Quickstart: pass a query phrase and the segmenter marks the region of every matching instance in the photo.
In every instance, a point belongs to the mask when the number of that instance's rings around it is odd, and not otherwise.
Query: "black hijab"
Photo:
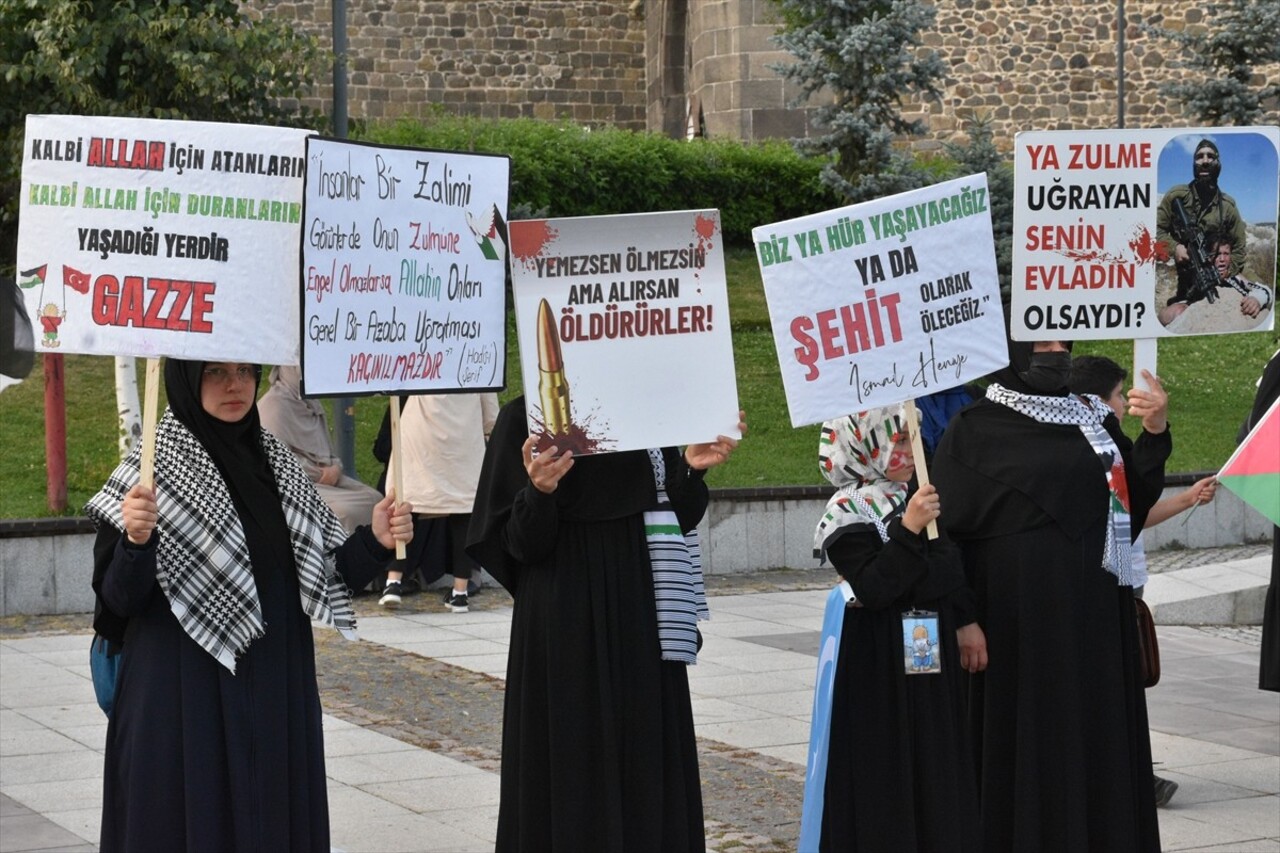
[[[273,473],[261,444],[261,427],[256,397],[245,416],[235,423],[227,423],[207,413],[200,399],[204,370],[208,362],[171,359],[166,359],[164,375],[169,406],[175,416],[201,443],[222,475],[245,531],[255,577],[263,570],[285,568],[285,576],[295,578],[292,547]],[[253,365],[255,388],[260,384],[262,372],[261,365]]]
[[[525,399],[521,396],[506,404],[499,413],[487,447],[478,485],[467,540],[467,552],[513,595],[518,582],[518,566],[512,564],[502,545],[501,535],[518,494],[531,484],[523,463],[522,446],[528,435]],[[560,521],[600,521],[620,518],[653,509],[656,505],[657,497],[652,464],[646,451],[629,451],[579,457],[554,493]],[[676,461],[664,452],[670,473]]]

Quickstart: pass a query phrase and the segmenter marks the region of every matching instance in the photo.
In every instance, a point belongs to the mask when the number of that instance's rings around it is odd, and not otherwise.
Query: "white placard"
[[[296,363],[298,358],[297,259],[302,212],[305,130],[233,124],[103,117],[36,115],[27,117],[23,162],[18,247],[18,278],[36,333],[36,350],[42,352]]]
[[[538,449],[554,444],[579,455],[713,441],[719,435],[738,437],[738,408],[719,211],[704,210],[511,222],[513,292],[530,433],[542,436]]]
[[[302,386],[306,396],[353,395],[407,391],[442,392],[500,390],[505,380],[505,316],[506,224],[510,167],[509,157],[380,146],[317,137],[308,140],[302,264]]]
[[[1052,340],[1141,338],[1254,331],[1273,328],[1280,129],[1273,127],[1023,132],[1016,136],[1011,335],[1018,340]],[[1205,269],[1210,281],[1224,276],[1231,280],[1203,288],[1211,297],[1189,295],[1186,265],[1181,286],[1173,259],[1179,242],[1190,243],[1177,226],[1172,202],[1193,184],[1193,151],[1207,138],[1217,150],[1221,169],[1216,190],[1206,188],[1204,206],[1193,205],[1187,219],[1203,239],[1206,256],[1213,258],[1217,223],[1227,220],[1222,236],[1232,244],[1223,271]],[[1246,314],[1244,301],[1251,292],[1264,310]],[[1186,308],[1169,310],[1171,301]]]
[[[969,382],[1008,363],[985,175],[975,175],[870,202],[752,229],[793,427],[810,424],[874,407],[889,405]]]

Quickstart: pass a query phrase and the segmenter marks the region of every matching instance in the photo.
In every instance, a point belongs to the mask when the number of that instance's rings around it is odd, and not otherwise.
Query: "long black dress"
[[[311,622],[302,609],[290,535],[271,468],[262,454],[256,407],[237,425],[222,424],[204,415],[199,402],[201,363],[168,361],[165,368],[166,387],[175,416],[197,436],[222,475],[245,536],[265,630],[237,660],[234,675],[194,641],[181,626],[157,580],[157,541],[164,533],[160,527],[144,547],[132,546],[116,526],[101,522],[95,545],[94,587],[99,599],[94,630],[124,647],[105,749],[103,813],[100,844],[102,851],[327,851],[330,843],[320,704],[316,682]],[[366,528],[360,528],[335,551],[339,573],[355,589],[368,582],[391,555]],[[157,485],[162,477],[162,458],[157,457]]]
[[[686,664],[661,660],[652,572],[641,513],[657,505],[652,464],[643,450],[579,458],[551,496],[534,489],[523,467],[521,447],[528,434],[523,397],[500,411],[482,469],[469,539],[469,553],[515,596],[504,709],[501,797],[496,846],[498,851],[680,851],[705,849],[702,805]],[[676,449],[665,449],[667,491],[683,529],[693,530],[705,510],[709,496],[699,473],[690,470]]]
[[[827,545],[827,556],[852,586],[860,606],[846,608],[834,684],[821,846],[822,851],[975,851],[979,849],[976,788],[971,749],[965,722],[964,692],[955,629],[974,621],[972,594],[967,590],[958,550],[945,538],[929,541],[904,529],[898,516],[888,524],[889,541],[884,543],[871,525],[850,527]],[[943,659],[941,674],[907,675],[904,669],[902,613],[912,609],[937,611]]]
[[[960,546],[991,657],[987,671],[971,678],[970,717],[976,741],[984,847],[993,851],[1159,850],[1159,833],[1154,804],[1148,722],[1139,665],[1132,589],[1102,568],[1109,497],[1104,468],[1078,427],[1046,424],[984,399],[961,411],[951,423],[935,455],[931,474],[942,500],[949,533]],[[1163,485],[1163,467],[1171,446],[1168,430],[1156,436],[1144,432],[1135,446],[1122,433],[1113,415],[1104,424],[1124,457],[1134,532],[1140,530]]]
[[[1273,526],[1273,541],[1270,580],[1265,598],[1259,676],[1259,689],[1280,692],[1280,526]],[[1276,352],[1268,362],[1260,379],[1251,412],[1242,432],[1246,433],[1256,425],[1280,394],[1280,352]]]

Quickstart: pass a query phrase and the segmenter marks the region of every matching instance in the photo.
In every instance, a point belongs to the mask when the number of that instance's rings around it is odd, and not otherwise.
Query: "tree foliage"
[[[1014,190],[1014,173],[1011,161],[999,152],[994,142],[994,132],[989,117],[978,117],[973,120],[968,130],[968,140],[965,144],[949,143],[944,146],[946,153],[955,162],[954,173],[950,178],[986,172],[988,184],[988,194],[1000,287],[1003,294],[1008,294],[1011,287],[1013,232]]]
[[[916,188],[928,181],[915,167],[909,154],[895,147],[895,139],[924,134],[924,122],[904,120],[901,110],[903,97],[938,98],[946,66],[934,52],[922,50],[920,33],[933,25],[936,11],[922,0],[775,0],[785,24],[776,41],[797,59],[794,63],[777,67],[778,72],[801,87],[801,101],[819,101],[813,115],[818,134],[796,142],[802,152],[831,156],[823,181],[852,203]]]
[[[327,60],[315,39],[293,30],[286,19],[252,19],[238,0],[0,0],[0,75],[5,91],[0,113],[0,270],[12,269],[16,256],[16,226],[25,117],[29,114],[62,113],[313,126],[319,121],[298,106],[297,100],[326,69]]]
[[[1280,62],[1280,2],[1276,0],[1230,0],[1209,5],[1206,11],[1207,32],[1189,32],[1151,26],[1143,27],[1149,33],[1174,42],[1180,49],[1174,66],[1191,72],[1187,79],[1160,84],[1160,93],[1181,103],[1187,115],[1204,124],[1214,126],[1232,124],[1240,126],[1257,124],[1270,105],[1273,109],[1280,96],[1280,78],[1273,76],[1268,80],[1260,76],[1259,67]]]

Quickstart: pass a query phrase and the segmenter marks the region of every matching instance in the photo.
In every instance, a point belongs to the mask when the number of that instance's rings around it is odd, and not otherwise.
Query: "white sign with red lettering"
[[[966,383],[1007,364],[1008,357],[1000,299],[985,175],[976,175],[865,203],[753,229],[753,234],[793,427],[810,424],[875,407],[886,406]]]
[[[299,255],[306,130],[231,124],[107,117],[35,115],[27,117],[22,170],[17,273],[39,352],[229,360],[274,364],[298,362]]]

